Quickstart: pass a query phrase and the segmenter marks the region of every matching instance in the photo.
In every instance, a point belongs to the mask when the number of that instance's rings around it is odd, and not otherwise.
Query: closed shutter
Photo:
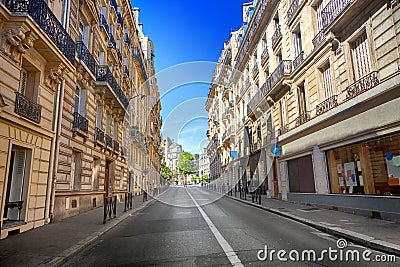
[[[11,202],[15,201],[19,201],[22,200],[23,180],[24,180],[25,166],[26,153],[25,150],[21,149],[17,149],[15,152],[15,160],[13,174],[11,185],[9,201]]]
[[[282,123],[282,127],[286,127],[285,126],[287,123],[287,118],[286,105],[286,101],[284,97],[281,102],[281,109]]]
[[[371,63],[368,42],[367,36],[364,32],[358,39],[353,42],[352,46],[352,50],[353,62],[356,81],[363,77],[367,75],[371,72]]]

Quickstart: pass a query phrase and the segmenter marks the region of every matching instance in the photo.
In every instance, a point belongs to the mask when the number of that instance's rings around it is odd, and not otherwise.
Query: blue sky
[[[240,28],[242,21],[242,6],[243,0],[219,0],[185,1],[172,0],[168,1],[156,0],[132,0],[132,6],[140,8],[139,21],[144,24],[143,31],[153,41],[155,48],[155,64],[156,72],[163,72],[169,77],[176,75],[187,76],[189,71],[182,67],[172,67],[186,62],[201,61],[217,62],[223,47],[223,42],[229,39],[231,30]],[[173,86],[164,87],[165,82],[159,82],[161,94],[162,114],[164,125],[162,134],[173,138],[183,145],[184,150],[194,153],[198,153],[202,145],[206,144],[205,135],[207,128],[207,114],[204,108],[213,69],[212,65],[204,66],[200,64],[201,79],[193,78],[196,82],[189,84],[179,84],[180,78],[172,78],[179,81]],[[192,69],[189,73],[197,73]]]

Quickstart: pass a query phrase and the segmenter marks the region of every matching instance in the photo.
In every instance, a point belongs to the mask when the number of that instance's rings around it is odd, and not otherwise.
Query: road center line
[[[243,267],[244,266],[238,257],[236,253],[222,235],[215,226],[208,216],[197,202],[186,188],[186,191],[200,212],[205,221],[217,240],[229,260],[233,266]]]

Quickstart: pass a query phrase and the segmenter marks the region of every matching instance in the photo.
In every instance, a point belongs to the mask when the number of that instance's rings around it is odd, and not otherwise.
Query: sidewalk
[[[294,220],[305,224],[327,233],[347,239],[349,241],[394,255],[400,256],[400,223],[365,217],[348,213],[309,206],[280,200],[272,199],[262,196],[261,205],[252,202],[251,195],[247,195],[247,200],[240,199],[237,192],[237,197],[233,196],[226,196],[232,199],[245,203]]]
[[[107,231],[134,213],[140,211],[152,202],[151,197],[148,202],[143,203],[143,196],[135,196],[133,199],[133,208],[124,213],[124,202],[117,203],[117,217],[108,221],[103,225],[103,207],[98,208],[63,220],[63,221],[53,223],[13,236],[0,240],[0,266],[53,266],[58,265],[75,253],[81,250]]]

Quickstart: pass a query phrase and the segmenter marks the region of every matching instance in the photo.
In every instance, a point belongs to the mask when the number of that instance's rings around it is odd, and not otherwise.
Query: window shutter
[[[86,104],[87,90],[83,89],[81,89],[80,92],[79,110],[79,114],[83,116],[85,116]]]
[[[27,71],[23,69],[21,69],[20,78],[20,82],[19,91],[21,94],[25,95],[27,82]]]
[[[358,80],[363,77],[367,75],[371,72],[371,63],[368,42],[367,36],[364,32],[357,40],[355,40],[352,46],[353,61],[354,67],[355,76],[356,80]]]
[[[330,66],[328,65],[327,67],[323,68],[322,73],[323,82],[325,97],[325,99],[327,99],[333,96],[332,80],[331,75]]]
[[[15,162],[11,184],[9,201],[18,201],[22,200],[23,183],[25,170],[25,163],[26,155],[25,150],[21,149],[17,149],[15,152]]]

